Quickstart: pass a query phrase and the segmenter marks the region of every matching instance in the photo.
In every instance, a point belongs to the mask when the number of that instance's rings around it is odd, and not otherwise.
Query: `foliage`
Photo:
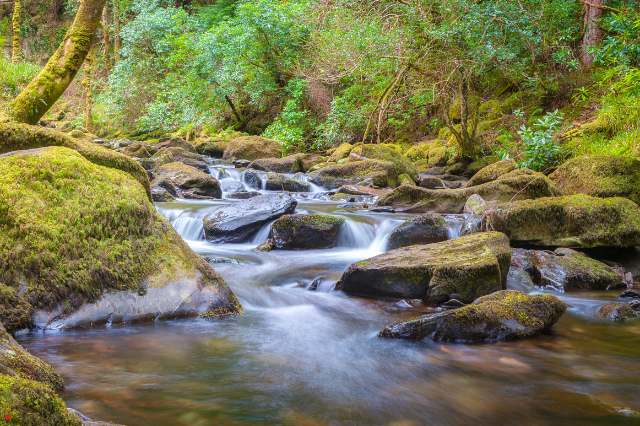
[[[561,126],[563,118],[562,114],[558,110],[548,113],[543,117],[537,120],[534,125],[530,127],[523,125],[518,133],[521,137],[524,148],[523,159],[519,164],[520,167],[524,167],[539,171],[546,171],[558,164],[562,156],[562,151],[560,146],[554,140],[554,136]]]
[[[604,39],[601,45],[594,49],[595,59],[596,63],[606,66],[640,66],[640,4],[634,0],[623,3],[629,3],[625,7],[620,9],[615,12],[605,15],[601,24],[607,34]]]
[[[0,55],[0,99],[8,100],[16,96],[19,92],[39,71],[39,67],[34,64],[26,62],[13,63],[3,55]]]

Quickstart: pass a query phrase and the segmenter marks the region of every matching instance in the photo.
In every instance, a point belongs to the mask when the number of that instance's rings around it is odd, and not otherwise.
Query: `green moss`
[[[348,157],[351,151],[355,147],[351,144],[347,143],[343,143],[337,147],[331,152],[329,157],[329,161],[336,162],[340,160]]]
[[[512,160],[502,160],[484,167],[474,174],[473,176],[466,185],[467,187],[474,186],[489,182],[495,180],[504,175],[516,169],[516,163]]]
[[[242,136],[230,140],[225,144],[225,148],[223,158],[230,160],[235,159],[254,160],[262,158],[266,158],[281,157],[282,153],[282,146],[276,141],[258,136]]]
[[[341,164],[329,165],[313,172],[312,175],[325,186],[340,186],[347,183],[351,184],[355,184],[362,180],[370,179],[372,184],[379,187],[395,187],[398,183],[398,175],[397,170],[393,163],[376,160],[361,160],[348,162]]]
[[[397,175],[406,174],[410,176],[416,176],[417,174],[416,170],[411,161],[403,154],[403,150],[401,146],[397,144],[358,144],[351,151],[350,156],[354,156],[358,159],[363,159],[363,158],[388,162],[394,164]]]

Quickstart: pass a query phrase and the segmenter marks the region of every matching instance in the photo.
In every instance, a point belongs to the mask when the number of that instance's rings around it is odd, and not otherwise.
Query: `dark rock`
[[[287,194],[264,194],[226,206],[220,208],[204,219],[205,236],[209,241],[218,242],[244,242],[263,225],[284,215],[293,213],[297,205],[297,201]]]
[[[633,290],[626,290],[618,296],[621,298],[625,298],[640,299],[640,292]]]
[[[632,320],[636,320],[640,319],[640,301],[635,300],[629,303],[610,303],[602,305],[597,312],[597,316],[599,319],[618,322],[622,322]]]
[[[345,221],[342,217],[327,215],[306,215],[298,214],[296,215],[285,215],[276,220],[272,225],[267,244],[271,249],[295,250],[306,249],[322,249],[335,247],[340,230]]]
[[[345,185],[359,185],[381,187],[395,187],[398,183],[399,174],[395,167],[394,163],[385,161],[373,160],[361,160],[338,164],[328,165],[310,174],[311,181],[317,185],[327,188],[332,189],[338,188]]]
[[[151,187],[151,197],[154,202],[169,202],[174,201],[177,195],[175,187],[169,183],[168,186],[165,182],[161,182],[156,185]],[[165,185],[167,186],[165,187],[160,185]]]
[[[226,197],[230,199],[235,199],[244,200],[252,198],[260,195],[260,193],[255,191],[239,191],[241,192],[236,192],[228,194],[227,195]]]
[[[237,168],[246,168],[250,165],[251,161],[242,159],[238,159],[233,161],[233,165]]]
[[[417,244],[428,244],[440,242],[449,239],[449,233],[446,221],[441,215],[432,213],[422,215],[408,221],[400,225],[391,233],[388,243],[388,249],[395,249],[401,247]]]
[[[418,177],[418,186],[427,189],[455,189],[463,187],[465,185],[466,179],[462,177],[454,175],[445,174],[439,175],[435,175],[422,173]]]
[[[156,170],[155,177],[151,185],[157,195],[165,195],[168,193],[182,198],[195,199],[219,199],[222,195],[220,184],[215,178],[195,168],[189,166],[182,163],[175,162],[163,165]],[[164,194],[160,188],[166,189]]]
[[[274,173],[268,173],[266,177],[265,189],[272,191],[302,192],[310,192],[310,186],[308,183],[299,181],[282,174]]]
[[[503,341],[531,337],[549,330],[560,318],[566,310],[566,305],[556,297],[549,295],[529,295],[511,290],[505,290],[481,297],[472,303],[461,308],[423,316],[413,320],[390,325],[381,331],[380,337],[413,339],[417,340],[427,338],[440,342],[477,343]]]

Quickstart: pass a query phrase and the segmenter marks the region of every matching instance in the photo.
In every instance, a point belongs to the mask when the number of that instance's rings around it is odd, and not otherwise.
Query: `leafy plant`
[[[558,164],[562,156],[562,149],[554,140],[554,136],[562,124],[563,116],[558,110],[548,113],[538,120],[530,127],[523,125],[518,132],[521,138],[524,148],[522,161],[519,162],[519,166],[528,168],[539,171],[547,170]]]

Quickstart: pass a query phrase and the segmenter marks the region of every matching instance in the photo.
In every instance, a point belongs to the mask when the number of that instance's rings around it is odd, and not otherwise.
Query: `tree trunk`
[[[114,65],[118,63],[120,59],[121,41],[120,30],[121,32],[120,13],[119,0],[113,0],[113,9],[112,11],[113,15],[114,29],[113,27],[114,35]]]
[[[108,73],[112,68],[111,55],[111,42],[109,30],[108,4],[106,4],[103,10],[101,21],[103,51],[104,65]]]
[[[581,60],[584,66],[589,67],[593,66],[593,56],[589,53],[589,49],[597,45],[602,41],[603,33],[599,25],[599,21],[603,13],[604,4],[604,0],[583,0],[584,14],[584,34],[581,49]]]
[[[21,41],[20,33],[21,29],[21,0],[14,0],[14,5],[12,19],[12,62],[15,63],[19,62],[22,58]]]
[[[85,91],[84,96],[84,126],[87,131],[92,132],[93,130],[92,112],[93,106],[93,98],[92,85],[93,73],[96,57],[96,50],[94,46],[88,54],[84,64],[84,75],[82,83]]]
[[[80,0],[79,7],[75,18],[62,43],[43,69],[18,96],[11,104],[10,111],[10,117],[16,121],[32,124],[36,124],[64,92],[74,78],[81,67],[91,47],[106,0]]]

